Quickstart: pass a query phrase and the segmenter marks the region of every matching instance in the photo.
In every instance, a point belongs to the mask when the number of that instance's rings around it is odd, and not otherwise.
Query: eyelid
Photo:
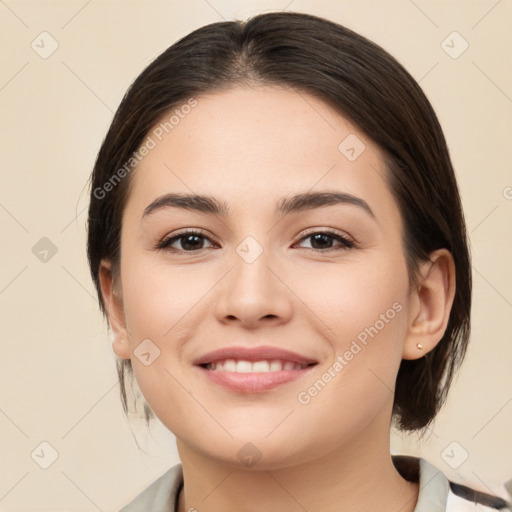
[[[350,236],[333,228],[322,227],[315,227],[304,231],[300,234],[298,240],[293,245],[295,246],[312,236],[318,234],[325,234],[338,241],[338,245],[333,247],[322,249],[318,249],[307,247],[298,247],[298,250],[302,250],[319,254],[325,254],[342,251],[347,251],[357,249],[359,249],[359,243]]]
[[[301,232],[298,236],[298,241],[299,241],[306,237],[319,233],[323,233],[339,237],[347,241],[356,245],[356,241],[351,236],[344,232],[339,231],[334,228],[324,227],[312,227],[314,228],[309,228]]]
[[[220,245],[213,236],[209,234],[204,230],[200,228],[184,228],[177,232],[167,235],[164,237],[153,246],[153,249],[158,250],[167,250],[171,252],[190,253],[197,253],[203,250],[202,249],[195,251],[186,251],[175,249],[170,248],[170,243],[173,241],[190,234],[195,235],[199,235],[215,245]]]

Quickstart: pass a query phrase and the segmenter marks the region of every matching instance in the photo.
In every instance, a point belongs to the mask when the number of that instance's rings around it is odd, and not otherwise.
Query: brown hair
[[[393,413],[398,426],[405,430],[423,429],[432,421],[443,403],[455,372],[464,357],[470,332],[471,288],[471,266],[465,223],[456,179],[443,133],[433,109],[419,85],[397,61],[379,46],[339,24],[311,15],[288,12],[259,14],[245,22],[235,21],[215,23],[197,29],[168,48],[139,75],[123,98],[99,152],[91,178],[91,193],[88,224],[88,258],[102,313],[106,313],[99,282],[99,267],[102,259],[111,260],[113,280],[119,276],[121,217],[129,192],[131,174],[126,165],[162,116],[194,96],[229,88],[237,84],[262,84],[288,86],[321,99],[357,125],[384,153],[387,165],[387,182],[398,204],[404,223],[403,243],[411,285],[415,286],[419,263],[429,260],[429,253],[443,247],[452,253],[456,270],[456,291],[446,331],[437,347],[418,360],[402,360],[397,377]],[[130,360],[117,360],[123,407],[127,413],[125,373],[133,374]],[[153,414],[145,402],[144,406],[147,423]]]

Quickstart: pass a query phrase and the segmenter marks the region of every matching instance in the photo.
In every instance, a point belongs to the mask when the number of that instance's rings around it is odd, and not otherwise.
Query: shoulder
[[[415,512],[482,512],[509,511],[507,502],[499,497],[484,493],[463,485],[450,481],[440,470],[423,458],[393,455],[393,462],[398,472],[407,480],[419,483],[419,494]]]
[[[183,477],[181,463],[172,467],[139,494],[129,503],[120,510],[120,512],[163,512],[174,511],[177,504],[177,499],[181,488],[183,484]]]

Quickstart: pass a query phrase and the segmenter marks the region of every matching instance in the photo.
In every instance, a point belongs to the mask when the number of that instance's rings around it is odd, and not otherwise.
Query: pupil
[[[192,250],[200,248],[202,240],[202,238],[198,235],[188,235],[182,239],[182,245],[183,249],[188,250]]]
[[[324,244],[324,246],[322,246],[322,242],[325,243],[327,242],[329,248],[331,246],[332,242],[330,235],[319,233],[316,234],[312,236],[312,247],[315,248],[326,248]],[[320,247],[314,245],[318,245],[317,242],[320,242]],[[331,244],[328,243],[331,242]]]

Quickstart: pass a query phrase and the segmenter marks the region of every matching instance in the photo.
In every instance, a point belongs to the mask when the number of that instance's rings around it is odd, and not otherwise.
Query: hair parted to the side
[[[456,179],[443,133],[433,109],[420,87],[407,71],[383,49],[360,35],[336,23],[311,15],[289,12],[260,14],[248,20],[213,23],[198,29],[176,42],[148,66],[133,83],[122,100],[99,152],[91,178],[91,191],[88,224],[88,257],[102,312],[107,315],[98,279],[101,259],[111,260],[114,282],[119,278],[121,218],[130,187],[132,171],[105,195],[96,193],[127,162],[162,116],[193,97],[200,101],[201,94],[223,90],[239,84],[262,84],[284,86],[318,97],[353,122],[381,148],[386,160],[388,185],[399,207],[404,223],[403,243],[411,285],[415,287],[419,264],[428,260],[430,252],[445,247],[453,255],[456,271],[456,291],[446,331],[437,347],[418,360],[402,360],[397,377],[393,413],[397,426],[404,430],[421,430],[431,422],[444,402],[453,377],[465,354],[470,332],[471,289],[472,283],[470,256],[463,212]],[[117,360],[123,406],[127,413],[126,376],[133,380],[131,360]],[[153,414],[144,402],[145,417],[148,423]]]

